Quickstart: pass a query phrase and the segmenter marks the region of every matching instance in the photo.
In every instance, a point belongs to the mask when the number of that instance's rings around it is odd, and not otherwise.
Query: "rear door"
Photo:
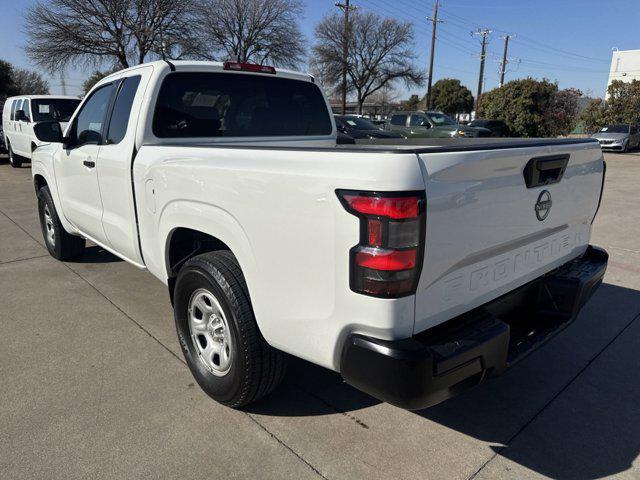
[[[603,175],[603,160],[600,148],[594,142],[579,144],[506,149],[431,153],[419,155],[426,187],[427,207],[425,258],[416,297],[416,333],[490,301],[538,277],[583,253],[589,242],[592,221],[599,201]],[[526,165],[535,166],[536,179],[529,178],[529,187],[525,178]],[[560,171],[564,158],[566,165],[564,172]]]
[[[153,66],[145,66],[128,72],[118,81],[116,97],[111,110],[105,140],[100,150],[97,168],[103,207],[103,228],[111,246],[121,255],[137,263],[143,263],[139,249],[135,205],[132,189],[131,169],[139,114],[146,86],[153,71]],[[116,196],[112,192],[119,192]]]
[[[92,92],[90,96],[83,104],[74,119],[69,134],[71,141],[70,146],[56,155],[55,170],[64,215],[77,229],[90,238],[103,244],[108,245],[102,224],[102,215],[103,209],[96,167],[100,150],[105,137],[105,121],[116,86],[111,82]],[[112,191],[110,195],[124,195],[119,191]]]

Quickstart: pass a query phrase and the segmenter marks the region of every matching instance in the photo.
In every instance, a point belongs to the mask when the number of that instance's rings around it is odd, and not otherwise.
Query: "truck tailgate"
[[[530,147],[479,150],[424,153],[418,155],[426,187],[427,206],[425,256],[416,296],[415,334],[492,300],[542,275],[584,253],[589,243],[591,224],[600,199],[604,168],[602,152],[594,142]]]

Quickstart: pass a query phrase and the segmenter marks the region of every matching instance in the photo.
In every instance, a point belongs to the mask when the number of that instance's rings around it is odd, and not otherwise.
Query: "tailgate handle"
[[[525,181],[527,188],[533,188],[539,186],[548,185],[560,182],[566,169],[570,156],[568,153],[562,155],[558,155],[532,158],[527,164],[523,172]]]

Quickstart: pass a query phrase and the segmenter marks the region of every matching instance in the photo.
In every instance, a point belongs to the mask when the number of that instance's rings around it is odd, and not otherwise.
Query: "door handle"
[[[95,166],[95,161],[89,159],[84,161],[83,160],[83,165],[89,168],[94,168]]]
[[[561,181],[567,167],[570,156],[568,153],[561,155],[533,158],[527,164],[523,172],[524,177],[527,188],[532,188],[540,186],[553,184]]]

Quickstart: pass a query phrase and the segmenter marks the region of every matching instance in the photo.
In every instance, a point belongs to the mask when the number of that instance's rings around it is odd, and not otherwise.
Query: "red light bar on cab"
[[[241,71],[245,71],[257,73],[276,74],[276,69],[271,66],[266,66],[255,64],[244,63],[234,62],[225,62],[223,68],[224,70]]]

